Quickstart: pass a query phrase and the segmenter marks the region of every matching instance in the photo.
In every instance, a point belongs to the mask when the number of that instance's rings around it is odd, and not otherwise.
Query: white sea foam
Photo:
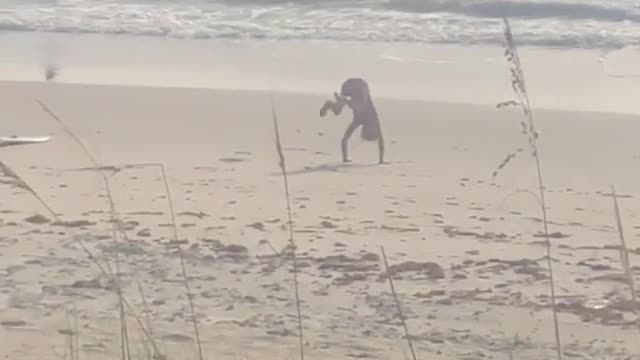
[[[289,1],[277,0],[15,0],[5,0],[0,8],[0,30],[22,31],[125,34],[149,36],[165,36],[177,38],[292,39],[354,40],[358,41],[456,43],[469,44],[502,43],[501,17],[512,17],[518,41],[523,45],[595,48],[613,48],[638,44],[640,31],[640,11],[634,1],[630,0],[355,0],[314,1],[306,0]]]

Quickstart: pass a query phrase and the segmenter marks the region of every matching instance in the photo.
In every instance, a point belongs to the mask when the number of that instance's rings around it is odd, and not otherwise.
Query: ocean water
[[[473,44],[498,44],[503,42],[501,17],[508,16],[512,20],[517,39],[520,45],[568,48],[590,48],[609,49],[637,45],[640,41],[640,0],[297,0],[18,0],[1,0],[0,5],[0,31],[112,34],[199,39],[331,40],[344,41]]]

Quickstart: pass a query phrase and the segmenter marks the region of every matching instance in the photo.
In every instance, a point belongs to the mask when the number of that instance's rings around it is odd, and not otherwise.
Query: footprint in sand
[[[221,162],[228,163],[238,163],[248,161],[248,159],[242,158],[228,157],[224,157],[226,158],[221,158],[217,159]]]
[[[53,222],[52,225],[55,226],[67,227],[72,228],[81,227],[92,226],[96,224],[95,222],[92,222],[88,220],[80,219],[80,220],[58,221]]]
[[[217,230],[222,230],[226,229],[226,226],[222,225],[223,226],[218,225],[220,226],[209,226],[204,229],[210,231]]]
[[[451,206],[459,206],[459,204],[456,198],[457,197],[450,196],[445,198],[445,204]]]
[[[8,328],[20,328],[24,327],[28,325],[26,321],[22,320],[2,320],[4,321],[0,321],[0,326],[2,326]]]
[[[151,211],[136,211],[132,212],[128,212],[127,215],[148,215],[157,216],[164,215],[164,213],[160,211],[155,212]]]
[[[339,226],[337,226],[330,221],[326,220],[325,220],[320,223],[320,224],[323,228],[328,229],[335,229]]]
[[[218,170],[216,167],[212,166],[199,166],[192,168],[195,170],[203,170],[212,171],[214,172]]]
[[[163,340],[173,342],[187,343],[191,343],[195,340],[191,337],[186,335],[181,334],[173,334],[165,335],[160,338]]]
[[[178,216],[189,217],[195,217],[199,219],[202,219],[209,216],[209,215],[201,211],[196,213],[197,212],[193,212],[188,211],[184,212],[181,212],[177,214]]]
[[[384,230],[401,233],[412,232],[419,232],[420,230],[419,228],[415,227],[398,227],[383,225],[380,227],[383,231]]]
[[[151,230],[147,228],[146,228],[137,232],[136,236],[141,237],[150,237],[151,235]]]
[[[259,231],[265,231],[265,227],[263,223],[259,222],[255,222],[246,226],[249,227]]]
[[[294,151],[303,152],[308,150],[306,148],[298,147],[286,147],[285,150],[288,151]]]
[[[31,216],[24,219],[25,222],[37,225],[45,224],[50,222],[51,220],[42,215],[38,214]]]

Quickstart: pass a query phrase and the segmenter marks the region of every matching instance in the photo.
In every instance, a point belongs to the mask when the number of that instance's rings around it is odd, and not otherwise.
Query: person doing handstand
[[[353,119],[351,123],[347,128],[341,142],[341,149],[343,162],[350,162],[348,155],[348,142],[354,131],[362,125],[361,138],[366,141],[373,141],[377,140],[378,144],[379,160],[379,164],[384,163],[384,142],[379,117],[372,100],[368,85],[362,78],[348,78],[342,85],[340,93],[334,93],[335,101],[327,100],[320,110],[320,116],[324,117],[329,109],[336,115],[339,115],[345,105],[352,109],[353,115]]]

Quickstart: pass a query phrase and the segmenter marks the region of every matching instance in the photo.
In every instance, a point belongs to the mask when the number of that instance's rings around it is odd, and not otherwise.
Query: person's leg
[[[348,145],[348,141],[352,135],[354,131],[358,128],[359,124],[355,122],[352,122],[348,127],[345,132],[341,142],[341,147],[343,162],[351,162],[348,158],[348,151],[347,147]]]
[[[380,133],[378,139],[379,160],[379,164],[383,164],[384,162],[384,151],[385,149],[383,136],[381,132]]]
[[[324,117],[329,109],[332,111],[334,115],[339,115],[345,105],[352,107],[350,100],[346,97],[340,95],[334,92],[335,101],[329,101],[331,100],[326,101],[320,110],[320,117]]]
[[[342,102],[338,102],[340,101],[334,102],[329,100],[324,103],[324,104],[320,110],[320,116],[323,117],[325,116],[328,110],[332,111],[334,115],[339,115],[341,112],[345,104]]]

